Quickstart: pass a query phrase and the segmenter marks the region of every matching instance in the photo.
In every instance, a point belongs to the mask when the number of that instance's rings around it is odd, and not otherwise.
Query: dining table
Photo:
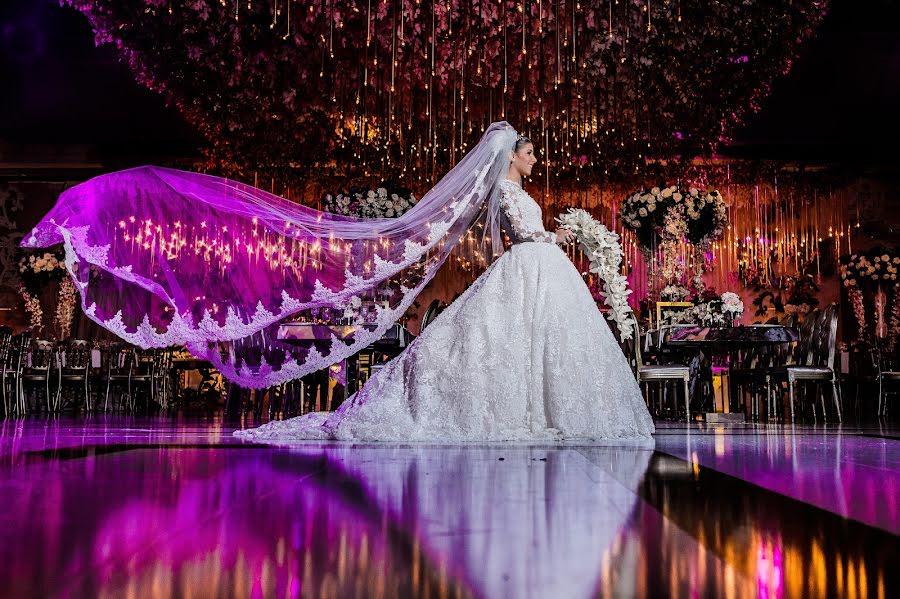
[[[713,411],[705,413],[707,422],[724,421],[739,421],[743,419],[743,414],[734,412],[730,388],[730,372],[738,353],[743,350],[749,350],[795,343],[799,338],[798,331],[791,327],[775,324],[752,324],[737,326],[719,326],[683,325],[667,327],[663,335],[663,346],[673,350],[686,349],[699,350],[705,356],[712,384]]]

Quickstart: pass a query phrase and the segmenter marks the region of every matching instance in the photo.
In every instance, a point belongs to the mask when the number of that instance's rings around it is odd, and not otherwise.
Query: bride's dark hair
[[[518,152],[521,148],[528,144],[532,143],[530,139],[525,136],[521,135],[516,138],[516,141],[514,147],[514,152]]]

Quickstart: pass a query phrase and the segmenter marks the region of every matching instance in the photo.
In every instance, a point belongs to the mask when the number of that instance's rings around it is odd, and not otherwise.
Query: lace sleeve
[[[500,205],[512,229],[512,231],[517,241],[532,241],[539,242],[556,243],[556,235],[545,230],[542,224],[526,222],[533,219],[526,219],[522,212],[521,207],[512,193],[505,189],[502,189],[500,197]]]

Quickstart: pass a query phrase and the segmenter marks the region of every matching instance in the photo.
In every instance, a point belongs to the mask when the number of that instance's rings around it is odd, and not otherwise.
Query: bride
[[[404,351],[373,376],[333,413],[312,413],[283,421],[274,421],[255,429],[235,431],[235,435],[245,439],[279,441],[316,438],[325,439],[397,441],[454,441],[648,438],[655,429],[629,365],[579,274],[559,245],[572,240],[572,232],[562,228],[550,233],[544,229],[541,208],[522,186],[537,161],[534,144],[524,136],[509,137],[509,147],[496,158],[509,163],[496,183],[500,221],[512,244],[467,290],[446,309]]]
[[[481,248],[498,257],[477,280],[408,347],[331,414],[316,413],[236,433],[243,438],[274,441],[315,438],[408,441],[446,441],[649,438],[654,428],[628,364],[575,267],[558,246],[572,239],[570,230],[545,231],[540,207],[522,187],[537,160],[534,145],[505,122],[492,123],[478,143],[421,200],[399,218],[360,219],[320,212],[239,182],[203,174],[149,166],[102,175],[64,191],[54,207],[23,240],[23,247],[40,248],[63,243],[66,267],[86,316],[130,343],[146,348],[183,346],[238,386],[263,388],[279,385],[344,360],[379,339],[405,312],[452,252],[475,243],[471,233],[483,226]],[[325,310],[345,310],[364,301],[376,304],[373,323],[356,329],[351,339],[332,338],[294,346],[277,338],[280,322]],[[504,251],[500,229],[512,240],[511,250]]]

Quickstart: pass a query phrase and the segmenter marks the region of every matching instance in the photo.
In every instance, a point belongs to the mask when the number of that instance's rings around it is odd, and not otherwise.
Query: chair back
[[[31,358],[30,363],[30,369],[33,371],[49,371],[54,364],[58,364],[58,350],[53,342],[45,340],[36,340],[31,344],[30,351]]]
[[[88,341],[84,340],[69,340],[61,349],[62,361],[63,367],[68,371],[88,372],[91,364],[91,347]]]
[[[813,353],[811,365],[832,368],[834,367],[834,363],[836,348],[836,341],[838,318],[838,308],[837,304],[831,304],[820,312],[813,343],[812,353]]]
[[[813,342],[814,336],[821,313],[822,312],[817,309],[807,315],[799,330],[799,340],[795,352],[793,362],[798,365],[810,365],[812,360],[813,350]]]
[[[122,375],[126,376],[130,374],[132,370],[134,362],[134,349],[131,345],[123,343],[115,343],[101,351],[102,361],[102,367],[107,376],[112,375]]]
[[[5,328],[0,328],[0,371],[5,372],[9,369],[9,358],[11,354],[13,339],[11,331]]]

